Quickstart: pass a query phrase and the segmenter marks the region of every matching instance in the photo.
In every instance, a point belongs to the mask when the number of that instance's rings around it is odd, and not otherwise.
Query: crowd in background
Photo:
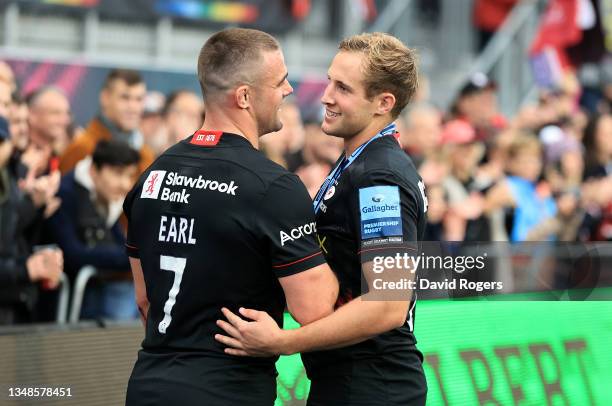
[[[128,260],[124,252],[125,233],[120,205],[138,175],[164,150],[200,128],[205,112],[201,96],[185,89],[166,95],[148,90],[138,71],[112,69],[99,93],[99,112],[83,129],[72,123],[70,101],[60,89],[48,85],[28,94],[22,95],[9,65],[0,61],[0,325],[49,319],[48,304],[63,275],[72,281],[81,267],[92,264],[99,274],[86,290],[81,316],[85,318],[135,319],[136,314]],[[608,241],[612,239],[612,76],[610,66],[603,63],[599,84],[585,89],[574,74],[568,72],[560,87],[541,92],[537,103],[524,106],[512,117],[506,117],[497,109],[495,84],[485,74],[476,74],[464,85],[449,111],[443,111],[428,101],[427,78],[421,78],[418,96],[397,120],[400,144],[414,162],[426,185],[428,204],[427,241]],[[261,150],[271,159],[297,174],[313,196],[342,152],[342,140],[323,134],[318,120],[303,122],[298,105],[289,97],[281,111],[283,130],[262,137]]]

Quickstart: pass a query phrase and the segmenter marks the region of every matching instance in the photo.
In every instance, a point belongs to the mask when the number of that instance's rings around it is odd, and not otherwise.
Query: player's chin
[[[274,132],[280,131],[283,127],[283,123],[279,120],[281,119],[277,119],[277,120],[274,127],[275,127]]]
[[[322,126],[321,124],[321,129],[325,134],[333,136],[337,136],[338,130],[338,125],[323,121]]]

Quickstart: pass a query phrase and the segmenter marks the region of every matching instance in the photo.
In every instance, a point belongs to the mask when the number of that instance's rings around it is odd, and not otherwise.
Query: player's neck
[[[224,114],[216,112],[208,112],[207,110],[205,120],[200,130],[219,131],[235,134],[244,137],[257,150],[259,146],[258,142],[259,140],[256,129],[250,128],[251,126],[241,123]]]
[[[388,117],[380,117],[370,122],[371,123],[358,133],[352,137],[344,139],[344,150],[347,157],[351,155],[357,148],[368,141],[376,135],[388,125],[392,120]]]

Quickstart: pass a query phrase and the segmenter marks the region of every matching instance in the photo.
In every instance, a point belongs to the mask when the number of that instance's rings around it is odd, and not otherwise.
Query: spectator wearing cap
[[[146,86],[140,74],[134,71],[121,69],[115,69],[110,72],[103,85],[99,99],[101,110],[99,116],[93,119],[82,133],[78,135],[68,147],[60,159],[60,169],[63,175],[73,169],[78,162],[93,152],[97,143],[101,140],[117,139],[125,142],[140,153],[139,174],[151,164],[154,158],[154,152],[144,143],[144,139],[139,129],[144,108],[144,99],[146,92]]]
[[[467,121],[456,119],[448,122],[444,127],[441,137],[442,143],[449,152],[450,164],[450,171],[442,183],[445,193],[448,197],[449,211],[446,221],[447,231],[447,239],[455,241],[486,241],[490,240],[488,221],[482,214],[483,197],[481,192],[482,188],[476,176],[478,163],[482,157],[484,150],[483,144],[476,139],[476,133],[474,129]]]
[[[35,307],[38,297],[38,282],[43,283],[46,289],[55,289],[59,284],[63,268],[63,261],[62,252],[56,249],[44,249],[32,254],[32,247],[25,234],[25,229],[38,219],[38,209],[44,202],[34,199],[42,195],[40,193],[31,196],[20,189],[17,185],[17,179],[9,163],[13,147],[10,139],[8,121],[0,115],[0,325],[35,321]]]
[[[539,133],[539,138],[543,146],[546,165],[545,170],[546,178],[549,182],[554,193],[559,193],[565,190],[575,189],[579,187],[582,180],[584,169],[584,149],[578,140],[558,126],[554,125],[548,125],[541,129]]]
[[[498,110],[496,92],[497,88],[495,83],[488,78],[484,73],[479,72],[472,75],[467,83],[463,86],[452,107],[452,112],[453,117],[465,120],[473,126],[476,132],[476,138],[480,140],[487,140],[498,133],[507,126],[507,121],[504,117]]]
[[[83,304],[82,317],[87,318],[131,319],[137,316],[133,287],[128,258],[124,251],[125,238],[119,224],[123,201],[126,195],[131,188],[138,171],[139,153],[122,141],[113,139],[100,141],[94,151],[92,157],[88,157],[79,162],[74,169],[63,177],[58,195],[62,200],[62,207],[48,220],[48,225],[60,247],[64,250],[66,261],[66,271],[70,277],[74,278],[79,269],[86,265],[91,265],[97,268],[101,276],[97,282],[87,288]]]

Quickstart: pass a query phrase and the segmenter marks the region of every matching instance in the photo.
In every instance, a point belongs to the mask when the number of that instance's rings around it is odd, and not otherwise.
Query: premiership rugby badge
[[[398,186],[388,186],[374,186],[359,189],[359,201],[361,225],[361,232],[362,240],[378,238],[387,238],[391,237],[402,236],[402,225],[401,206],[399,190]]]

